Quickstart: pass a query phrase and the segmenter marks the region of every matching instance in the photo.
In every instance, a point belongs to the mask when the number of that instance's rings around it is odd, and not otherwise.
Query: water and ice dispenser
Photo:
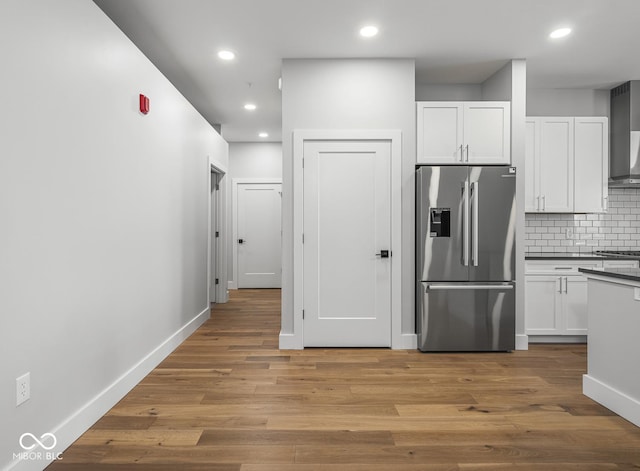
[[[430,226],[429,231],[430,237],[450,237],[450,208],[430,208],[429,211],[430,216],[429,221]]]

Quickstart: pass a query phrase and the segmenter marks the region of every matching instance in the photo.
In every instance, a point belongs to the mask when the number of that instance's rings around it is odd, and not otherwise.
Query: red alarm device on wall
[[[149,98],[143,94],[139,94],[139,106],[140,112],[146,115],[149,112],[150,102]]]

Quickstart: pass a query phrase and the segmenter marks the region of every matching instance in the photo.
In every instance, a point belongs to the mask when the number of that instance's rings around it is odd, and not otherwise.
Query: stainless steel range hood
[[[633,80],[625,83],[611,90],[611,100],[610,139],[611,147],[609,171],[610,176],[609,187],[640,187],[640,80]]]

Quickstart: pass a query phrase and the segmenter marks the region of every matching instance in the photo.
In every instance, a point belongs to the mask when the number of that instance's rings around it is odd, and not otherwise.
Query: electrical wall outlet
[[[569,239],[573,239],[574,237],[574,228],[572,227],[567,227],[566,230],[566,238]]]
[[[30,373],[26,373],[16,379],[16,405],[18,406],[26,401],[30,398]]]

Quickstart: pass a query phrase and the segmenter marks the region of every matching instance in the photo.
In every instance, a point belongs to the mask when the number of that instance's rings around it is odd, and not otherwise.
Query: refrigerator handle
[[[478,284],[449,284],[451,285],[443,284],[426,284],[425,291],[428,290],[502,290],[502,291],[515,289],[512,284],[500,284],[496,285]]]
[[[462,191],[463,191],[462,198],[463,209],[462,232],[462,241],[463,245],[462,250],[462,262],[463,266],[469,266],[469,196],[469,183],[466,179],[463,184]]]
[[[478,214],[479,194],[478,196],[479,188],[479,184],[477,181],[471,183],[471,198],[472,220],[471,224],[472,236],[472,240],[471,247],[472,253],[471,257],[473,266],[478,266],[478,242],[479,244],[478,235],[478,229],[479,223]]]

